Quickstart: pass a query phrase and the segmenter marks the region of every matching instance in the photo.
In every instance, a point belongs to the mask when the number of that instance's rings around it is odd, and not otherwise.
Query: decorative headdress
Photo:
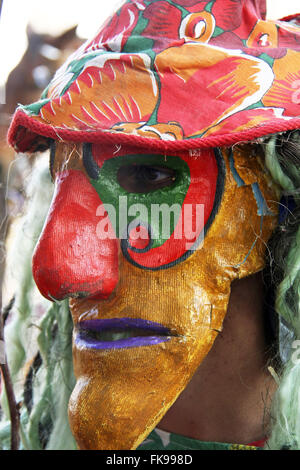
[[[126,2],[105,24],[92,40],[86,42],[58,71],[38,102],[17,108],[9,133],[9,141],[18,151],[34,151],[48,145],[47,138],[77,142],[108,142],[129,143],[159,150],[197,148],[233,145],[237,142],[250,141],[269,134],[300,128],[300,39],[299,16],[291,16],[279,21],[266,21],[265,16],[265,0],[234,1],[230,0],[201,1],[195,0],[157,1],[133,0]]]

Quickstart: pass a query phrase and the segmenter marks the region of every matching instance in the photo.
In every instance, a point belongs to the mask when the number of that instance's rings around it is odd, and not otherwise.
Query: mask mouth
[[[153,345],[168,341],[174,336],[169,329],[158,323],[142,319],[124,318],[115,318],[113,319],[102,319],[86,320],[77,324],[75,332],[75,344],[78,349],[119,349]]]

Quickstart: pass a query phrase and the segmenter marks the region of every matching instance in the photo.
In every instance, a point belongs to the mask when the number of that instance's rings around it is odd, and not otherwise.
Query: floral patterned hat
[[[38,102],[27,106],[18,106],[9,131],[8,141],[19,151],[36,151],[48,146],[50,139],[78,142],[101,142],[128,143],[145,146],[154,150],[197,148],[232,145],[237,142],[250,141],[269,134],[300,128],[300,15],[294,15],[278,21],[266,21],[265,16],[265,0],[129,0],[107,21],[94,38],[81,46],[58,71]]]

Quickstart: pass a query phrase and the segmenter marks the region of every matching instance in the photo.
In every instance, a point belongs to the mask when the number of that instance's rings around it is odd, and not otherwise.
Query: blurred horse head
[[[76,34],[77,25],[57,36],[53,36],[48,34],[41,34],[34,31],[31,26],[27,26],[27,35],[28,43],[26,51],[18,64],[10,73],[7,79],[6,85],[5,104],[1,105],[0,110],[0,166],[5,170],[15,154],[6,144],[6,134],[13,112],[18,104],[27,104],[37,100],[57,69],[73,51],[79,47],[82,41]]]

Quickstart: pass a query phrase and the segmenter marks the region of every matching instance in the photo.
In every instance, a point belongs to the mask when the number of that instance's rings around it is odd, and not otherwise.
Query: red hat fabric
[[[291,16],[279,21],[266,21],[265,16],[265,0],[219,0],[207,1],[185,0],[131,0],[125,2],[92,39],[79,48],[58,71],[38,102],[17,108],[7,138],[17,151],[35,151],[48,145],[49,138],[75,142],[92,142],[133,143],[157,150],[195,148],[232,145],[237,142],[248,141],[270,134],[300,128],[300,15]]]

